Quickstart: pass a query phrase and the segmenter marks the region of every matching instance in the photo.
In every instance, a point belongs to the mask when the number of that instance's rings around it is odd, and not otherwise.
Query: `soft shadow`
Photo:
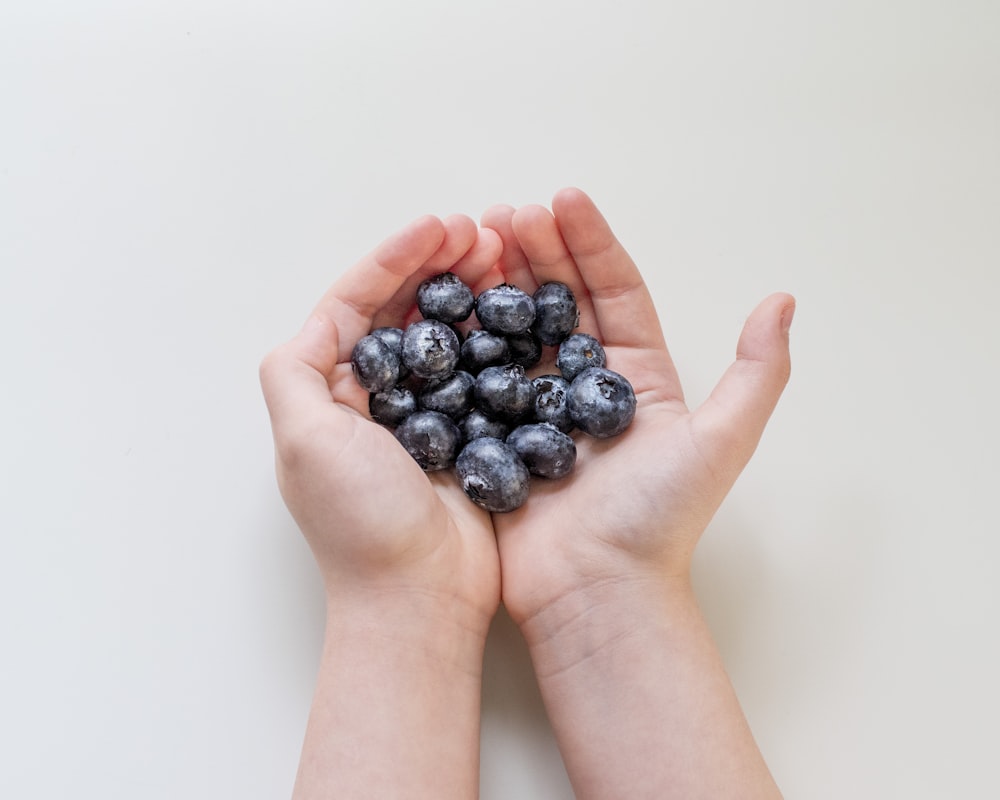
[[[482,740],[480,794],[481,800],[509,800],[512,796],[523,799],[570,800],[574,798],[543,704],[526,646],[517,628],[502,606],[493,622],[487,640],[484,663],[482,710]]]
[[[259,523],[255,531],[255,556],[251,565],[252,591],[246,602],[253,604],[256,623],[267,634],[261,636],[262,658],[266,658],[289,685],[297,687],[296,695],[311,695],[322,648],[326,609],[322,580],[309,548],[284,506],[273,500],[260,502],[257,517]]]
[[[832,497],[817,497],[808,513],[780,514],[766,511],[767,501],[741,506],[735,501],[716,518],[699,547],[693,570],[694,586],[702,609],[748,717],[776,742],[802,732],[788,729],[802,709],[811,707],[818,697],[848,692],[852,673],[865,660],[863,655],[883,610],[878,589],[887,555],[879,501],[869,493],[855,490]]]

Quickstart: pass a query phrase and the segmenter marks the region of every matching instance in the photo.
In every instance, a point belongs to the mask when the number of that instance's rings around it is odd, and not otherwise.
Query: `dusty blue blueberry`
[[[400,363],[399,380],[402,380],[409,375],[409,369],[404,365],[402,357],[402,345],[403,329],[396,327],[386,326],[377,328],[371,331],[370,335],[374,336],[382,341],[390,347],[399,359]]]
[[[585,369],[589,367],[604,367],[606,363],[606,355],[602,346],[593,336],[583,333],[577,333],[569,336],[560,344],[555,363],[563,377],[570,382]]]
[[[458,362],[460,351],[459,340],[454,330],[445,323],[437,320],[428,319],[413,323],[405,329],[402,340],[403,363],[417,376],[423,378],[439,378],[447,376],[454,370]]]
[[[400,424],[404,419],[417,410],[417,401],[415,395],[407,388],[397,385],[385,391],[371,394],[369,400],[369,410],[373,419],[383,425],[390,427],[394,427]]]
[[[386,326],[373,329],[369,334],[379,339],[389,346],[401,358],[403,330],[397,327]]]
[[[465,337],[461,330],[454,324],[448,324],[448,325],[456,335],[459,345],[459,351],[460,353],[462,343],[464,343]]]
[[[368,392],[379,392],[391,388],[399,380],[400,361],[391,348],[377,337],[370,334],[361,338],[352,349],[351,362],[353,372],[358,383]]]
[[[505,439],[511,429],[506,423],[488,416],[479,409],[475,408],[459,421],[458,425],[465,442],[485,436],[501,439]]]
[[[508,422],[515,421],[524,417],[533,410],[536,391],[531,379],[526,375],[523,367],[514,364],[488,367],[476,375],[475,394],[476,406],[490,416]]]
[[[424,280],[418,287],[416,294],[416,301],[419,311],[425,318],[438,320],[448,323],[452,323],[466,320],[471,314],[475,304],[475,298],[471,289],[456,275],[450,272],[445,272]]]
[[[476,315],[484,329],[499,335],[506,335],[523,333],[529,330],[535,318],[534,303],[530,295],[515,286],[507,284],[501,284],[481,293],[476,300]]]
[[[461,444],[461,434],[457,426],[447,415],[434,411],[417,411],[406,418],[395,428],[395,437],[425,471],[433,471],[445,469],[453,465]]]
[[[456,471],[463,490],[472,501],[488,511],[502,513],[518,509],[527,499],[530,486],[530,474],[528,469],[509,445],[493,437],[481,437],[470,442],[463,448],[456,461]]]
[[[506,337],[510,353],[510,361],[523,367],[528,370],[540,362],[542,355],[542,342],[530,331],[526,333],[511,335]]]
[[[627,379],[612,370],[600,367],[589,367],[579,374],[571,384],[567,400],[570,413],[574,422],[579,429],[594,437],[605,438],[618,435],[632,423],[636,409],[636,398],[633,388]]]
[[[511,446],[532,474],[551,479],[563,478],[572,471],[576,460],[576,447],[573,439],[550,423],[533,423],[517,427],[507,436],[506,443]]]
[[[475,378],[467,372],[459,370],[445,378],[429,381],[417,397],[420,408],[427,410],[438,411],[456,419],[463,417],[472,410],[474,403],[474,394]]]
[[[554,281],[541,285],[532,296],[535,306],[535,319],[531,329],[544,345],[556,346],[570,335],[579,322],[579,310],[573,293],[566,284]]]
[[[536,390],[536,397],[534,409],[534,417],[537,422],[549,422],[565,433],[569,432],[575,427],[568,409],[567,399],[570,383],[559,375],[549,374],[534,378],[532,382]]]
[[[510,352],[506,338],[481,329],[472,329],[467,335],[460,349],[460,366],[467,371],[475,375],[488,366],[502,365],[510,361]]]

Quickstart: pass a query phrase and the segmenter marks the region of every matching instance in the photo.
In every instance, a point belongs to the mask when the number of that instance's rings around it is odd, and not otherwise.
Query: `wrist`
[[[637,638],[642,638],[652,631],[661,631],[679,625],[699,613],[690,578],[687,574],[668,577],[656,574],[645,574],[604,580],[560,594],[545,606],[521,621],[519,626],[527,644],[540,680],[551,674],[562,673],[599,655],[608,657]]]
[[[397,654],[417,669],[421,666],[455,670],[475,676],[481,675],[483,653],[492,615],[489,610],[456,595],[440,595],[423,589],[354,587],[348,591],[328,589],[325,651],[351,649],[370,653]]]
[[[712,637],[699,610],[688,576],[645,578],[601,582],[562,596],[521,626],[527,640],[541,693],[576,793],[581,800],[674,795],[681,797],[780,797],[754,740]]]
[[[294,793],[295,800],[318,797],[358,798],[379,797],[445,798],[474,796],[478,777],[479,728],[483,657],[487,624],[481,611],[458,599],[449,606],[438,597],[423,591],[356,589],[328,592],[328,615],[323,653]]]

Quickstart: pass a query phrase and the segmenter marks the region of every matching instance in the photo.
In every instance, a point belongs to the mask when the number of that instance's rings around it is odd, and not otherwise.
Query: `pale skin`
[[[650,296],[638,270],[592,201],[577,189],[566,189],[548,207],[491,207],[477,224],[467,217],[421,218],[383,243],[342,277],[322,299],[299,335],[264,358],[260,373],[274,432],[279,487],[318,561],[329,601],[326,641],[293,797],[472,798],[478,794],[480,684],[485,636],[501,599],[525,637],[570,780],[578,797],[780,798],[748,726],[690,585],[691,558],[699,538],[752,454],[789,376],[788,332],[795,301],[787,294],[770,295],[752,312],[739,339],[736,359],[704,404],[688,410]],[[610,367],[630,378],[639,399],[635,421],[624,435],[604,442],[577,435],[578,461],[573,475],[557,482],[534,480],[529,500],[519,511],[491,516],[468,501],[450,472],[424,474],[387,431],[367,418],[367,395],[354,381],[349,362],[352,343],[374,327],[412,322],[415,287],[426,276],[451,269],[478,292],[505,280],[529,291],[547,280],[561,280],[573,289],[581,308],[581,329],[604,342]],[[391,503],[375,486],[391,485]]]

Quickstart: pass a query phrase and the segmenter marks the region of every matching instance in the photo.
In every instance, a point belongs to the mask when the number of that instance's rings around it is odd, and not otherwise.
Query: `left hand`
[[[473,219],[458,215],[441,220],[428,215],[396,233],[346,273],[325,294],[298,335],[266,356],[259,372],[273,427],[278,481],[286,503],[313,550],[330,599],[347,600],[363,597],[397,597],[472,610],[476,626],[487,625],[499,605],[499,564],[490,516],[468,501],[450,471],[425,474],[387,429],[370,420],[367,392],[356,383],[349,360],[354,342],[378,326],[404,327],[414,312],[415,287],[426,277],[450,269],[471,285],[490,274],[499,257],[502,242],[496,232],[478,229]]]

